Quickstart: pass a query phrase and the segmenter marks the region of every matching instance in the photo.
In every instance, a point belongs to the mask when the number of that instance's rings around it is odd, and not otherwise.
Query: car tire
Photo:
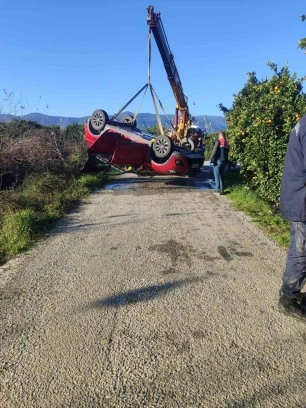
[[[98,109],[92,113],[92,114],[89,120],[91,126],[95,131],[100,132],[103,130],[107,123],[108,124],[109,123],[109,119],[108,115],[104,110]]]
[[[134,130],[137,126],[137,123],[133,116],[131,115],[127,115],[123,117],[122,116],[121,123],[129,124]]]
[[[167,159],[171,154],[173,150],[173,142],[168,136],[162,135],[157,137],[156,137],[154,141],[152,146],[155,156],[160,159]]]
[[[87,121],[87,125],[89,130],[92,135],[96,136],[100,136],[101,134],[101,132],[94,129],[91,124],[90,117]]]
[[[190,138],[183,138],[181,141],[180,146],[188,150],[193,151],[195,150],[195,145],[192,139]]]

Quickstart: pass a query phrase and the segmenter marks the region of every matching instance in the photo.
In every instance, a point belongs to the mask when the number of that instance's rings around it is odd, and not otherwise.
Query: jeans
[[[283,280],[282,292],[286,295],[292,298],[296,298],[306,281],[306,222],[290,222],[290,244],[287,257],[286,267],[283,276],[282,280]]]
[[[223,192],[224,188],[224,178],[223,178],[225,167],[226,169],[226,163],[222,162],[219,159],[216,164],[214,163],[213,167],[215,182],[215,191],[218,192]]]

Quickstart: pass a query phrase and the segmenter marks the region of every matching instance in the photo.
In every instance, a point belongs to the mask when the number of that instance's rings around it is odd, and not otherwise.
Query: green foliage
[[[83,142],[84,140],[84,126],[80,124],[74,123],[75,124],[68,125],[65,130],[65,138],[68,140],[76,141],[79,142],[79,141]]]
[[[87,159],[87,147],[84,138],[84,126],[77,124],[70,125],[65,130],[61,129],[57,126],[51,126],[45,127],[38,125],[34,122],[20,121],[16,120],[8,123],[0,123],[0,190],[18,186],[24,179],[28,175],[32,173],[42,173],[46,171],[61,172],[68,170],[74,174],[78,174],[80,169]]]
[[[51,227],[56,220],[62,217],[70,211],[76,204],[79,200],[95,189],[102,186],[106,179],[99,175],[88,174],[77,177],[73,176],[70,172],[64,173],[58,173],[46,172],[42,173],[32,174],[27,177],[20,187],[13,190],[4,191],[0,193],[0,263],[14,255],[31,247],[37,238],[47,229]]]
[[[301,38],[303,39],[300,39],[298,43],[298,47],[304,50],[306,50],[306,38]],[[306,18],[306,15],[302,15],[301,18],[302,22],[304,22]]]
[[[231,158],[241,164],[241,170],[249,188],[256,190],[257,194],[268,202],[276,206],[279,200],[280,186],[285,155],[290,131],[305,111],[306,101],[306,95],[302,93],[302,79],[297,79],[295,74],[290,75],[288,67],[283,67],[279,72],[276,65],[270,62],[268,64],[274,73],[270,79],[258,80],[253,72],[248,74],[248,81],[240,92],[234,96],[234,101],[230,110],[220,104],[220,109],[224,112],[228,125],[228,133],[231,149]]]
[[[83,191],[88,192],[89,192],[97,188],[101,187],[102,184],[107,180],[107,176],[104,175],[102,176],[95,174],[85,174],[80,177],[81,178],[76,179],[76,182],[79,188],[84,188],[85,190]]]
[[[69,147],[69,162],[72,164],[76,164],[85,163],[87,159],[87,148],[86,143],[84,137],[84,126],[80,124],[75,123],[67,126],[64,132],[64,138]]]
[[[161,134],[160,129],[157,123],[155,126],[146,128],[144,131],[157,136]],[[163,128],[164,134],[167,134],[169,130],[165,128]]]
[[[306,50],[306,38],[302,38],[304,39],[299,40],[298,45],[298,47],[304,50]]]
[[[10,212],[4,217],[1,231],[0,242],[1,249],[9,256],[15,255],[24,250],[28,248],[31,244],[32,240],[31,238],[34,221],[33,211],[29,209],[27,209],[14,212]]]
[[[83,125],[73,124],[62,130],[57,126],[45,127],[38,125],[34,122],[20,121],[14,121],[7,123],[0,123],[0,188],[4,189],[0,193],[0,263],[22,251],[28,249],[39,236],[57,220],[71,210],[80,199],[96,188],[102,185],[105,179],[98,175],[80,175],[80,169],[87,159],[87,150],[83,135],[84,131]]]
[[[35,122],[31,121],[13,119],[13,120],[7,123],[0,123],[0,139],[15,139],[19,138],[26,132],[33,129],[40,129],[44,127]]]

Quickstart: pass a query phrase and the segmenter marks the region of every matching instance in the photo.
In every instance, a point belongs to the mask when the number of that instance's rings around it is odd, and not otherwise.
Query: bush
[[[0,193],[0,263],[21,252],[30,248],[37,238],[45,231],[52,226],[55,221],[62,217],[70,211],[82,197],[86,196],[89,192],[103,185],[105,179],[98,175],[90,174],[76,178],[71,174],[66,173],[60,174],[56,173],[46,172],[47,173],[32,174],[26,178],[22,185],[15,189],[4,191]]]
[[[283,166],[290,131],[303,114],[306,106],[306,95],[302,93],[302,79],[297,79],[295,74],[290,76],[288,68],[284,67],[278,73],[276,64],[268,63],[274,74],[271,79],[258,80],[253,72],[249,74],[247,83],[241,91],[235,96],[233,105],[230,110],[220,105],[228,124],[228,132],[231,149],[231,157],[241,165],[241,171],[249,187],[257,192],[259,196],[274,206],[278,206]]]
[[[37,238],[58,219],[71,210],[80,199],[96,188],[101,186],[105,179],[98,175],[89,174],[81,176],[80,169],[86,160],[87,153],[83,133],[83,126],[76,124],[69,126],[64,131],[58,127],[43,127],[31,122],[19,121],[14,121],[7,124],[0,123],[0,191],[0,231],[0,263],[22,251],[28,249]]]
[[[66,130],[62,130],[58,127],[43,127],[29,122],[21,121],[18,127],[18,121],[14,121],[7,124],[1,124],[0,129],[0,190],[18,186],[24,180],[25,176],[33,172],[37,173],[41,172],[52,171],[62,172],[67,168],[75,174],[78,173],[81,166],[86,160],[86,148],[83,133],[83,126],[76,124],[68,126]],[[16,133],[11,133],[15,130]]]

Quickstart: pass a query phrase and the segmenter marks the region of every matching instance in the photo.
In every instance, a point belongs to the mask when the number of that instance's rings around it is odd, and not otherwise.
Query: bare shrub
[[[63,166],[65,159],[68,155],[68,148],[65,144],[59,130],[54,130],[46,128],[42,129],[33,128],[25,130],[20,136],[5,138],[0,136],[0,189],[5,189],[15,187],[20,184],[27,173],[35,171],[41,171],[58,167]]]

